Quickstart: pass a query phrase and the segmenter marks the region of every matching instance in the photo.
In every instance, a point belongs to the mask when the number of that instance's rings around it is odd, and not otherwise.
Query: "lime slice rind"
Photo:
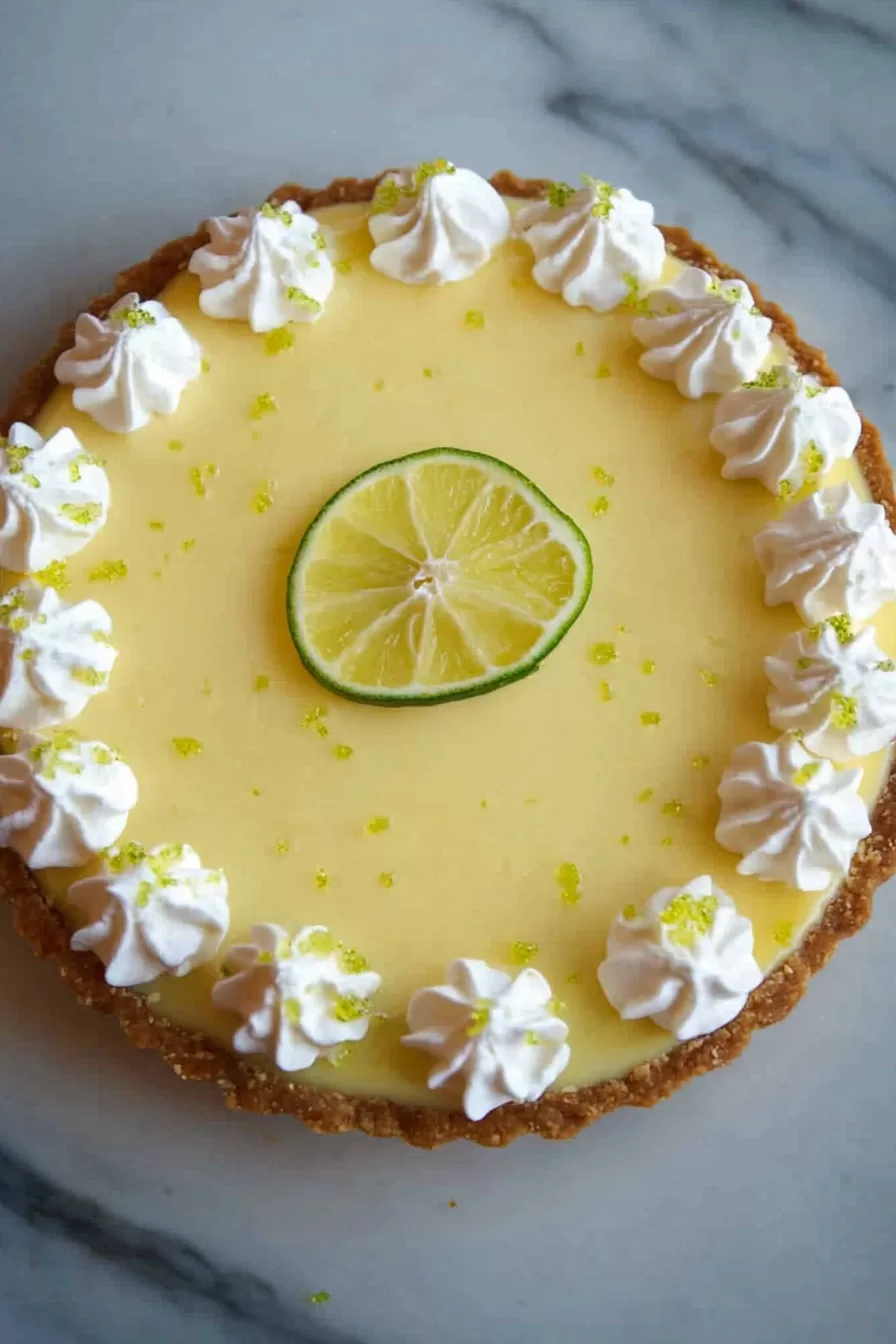
[[[302,662],[315,678],[338,695],[364,703],[394,706],[437,704],[484,694],[533,674],[581,614],[592,587],[593,568],[590,547],[581,529],[520,471],[492,456],[451,448],[435,448],[382,462],[351,480],[327,501],[303,535],[290,571],[287,588],[287,614],[291,635]]]

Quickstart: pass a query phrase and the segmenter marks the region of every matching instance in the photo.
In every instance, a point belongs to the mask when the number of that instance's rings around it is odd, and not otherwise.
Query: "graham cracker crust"
[[[0,851],[0,894],[12,903],[15,927],[38,956],[55,963],[83,1005],[115,1016],[133,1045],[158,1051],[181,1079],[213,1082],[222,1090],[228,1107],[266,1114],[290,1113],[321,1134],[359,1130],[376,1137],[398,1137],[415,1146],[431,1149],[458,1138],[498,1148],[527,1133],[555,1140],[571,1138],[595,1120],[622,1106],[651,1107],[690,1079],[731,1062],[744,1050],[754,1031],[782,1020],[803,996],[811,977],[827,963],[841,940],[857,932],[870,918],[874,889],[896,871],[896,761],[874,810],[872,834],[860,844],[843,883],[803,942],[753,991],[740,1015],[725,1028],[678,1046],[617,1079],[570,1091],[550,1092],[533,1104],[506,1104],[475,1123],[461,1113],[354,1096],[297,1083],[268,1065],[241,1058],[207,1038],[154,1015],[144,996],[106,985],[103,966],[92,953],[72,952],[63,915],[44,898],[26,866],[12,850]],[[839,383],[823,352],[801,341],[792,317],[762,297],[755,285],[680,228],[662,227],[668,249],[681,259],[724,278],[746,279],[757,304],[790,349],[799,368],[829,386]],[[123,294],[136,290],[143,298],[154,298],[209,238],[205,227],[174,240],[117,276],[112,291],[89,302],[86,311],[104,317]],[[74,322],[63,325],[53,348],[19,381],[0,429],[4,433],[14,420],[31,421],[56,386],[53,370],[57,356],[74,342]],[[877,428],[864,418],[856,456],[873,498],[884,506],[890,524],[896,531],[896,505],[892,475]],[[319,191],[291,183],[281,185],[268,197],[277,204],[293,199],[305,210],[341,203],[369,201],[380,178],[337,179]],[[504,170],[491,178],[492,185],[505,196],[531,198],[542,193],[549,181],[519,178]]]

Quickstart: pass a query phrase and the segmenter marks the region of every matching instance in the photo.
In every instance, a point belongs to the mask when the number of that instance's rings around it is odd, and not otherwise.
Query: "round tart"
[[[565,1139],[618,1105],[648,1105],[741,1052],[753,1031],[785,1016],[838,943],[868,920],[873,890],[895,866],[890,744],[896,731],[896,559],[891,479],[876,430],[860,419],[820,352],[800,342],[792,321],[681,229],[656,229],[650,205],[589,176],[580,185],[479,176],[440,160],[374,180],[278,188],[262,206],[212,221],[120,276],[15,391],[1,465],[0,723],[7,730],[0,779],[0,879],[23,936],[59,967],[84,1003],[115,1014],[134,1043],[159,1050],[181,1077],[216,1081],[233,1107],[294,1114],[319,1131],[362,1130],[428,1147],[459,1137],[499,1146],[526,1132]],[[366,472],[383,486],[375,499],[356,486]]]

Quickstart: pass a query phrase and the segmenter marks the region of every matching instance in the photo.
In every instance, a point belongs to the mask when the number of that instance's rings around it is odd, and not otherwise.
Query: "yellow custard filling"
[[[345,205],[317,212],[336,236],[340,274],[321,321],[265,336],[201,315],[196,278],[182,274],[158,297],[202,344],[208,371],[186,389],[178,411],[125,438],[107,433],[72,408],[69,389],[57,390],[34,424],[44,436],[66,423],[106,465],[113,497],[108,522],[94,542],[67,565],[70,599],[96,597],[111,613],[119,656],[107,693],[93,699],[75,729],[117,747],[140,781],[140,797],[124,837],[145,843],[186,842],[229,879],[232,927],[217,964],[146,987],[158,1012],[227,1044],[237,1023],[212,1005],[210,992],[229,945],[246,939],[252,923],[324,924],[384,977],[366,1040],[296,1077],[303,1082],[430,1105],[458,1104],[424,1085],[429,1060],[400,1046],[408,998],[460,955],[507,966],[534,965],[548,977],[570,1027],[571,1063],[557,1085],[576,1086],[618,1075],[675,1043],[650,1021],[622,1022],[595,980],[611,920],[622,907],[707,872],[754,923],[757,961],[767,971],[799,937],[830,897],[737,877],[736,858],[714,843],[718,780],[733,748],[751,739],[771,740],[762,661],[800,621],[792,607],[767,609],[751,538],[783,508],[756,482],[725,483],[708,438],[716,398],[693,402],[641,371],[628,308],[603,316],[570,307],[533,284],[529,250],[512,242],[463,284],[418,288],[388,280],[371,269],[365,208]],[[530,477],[587,532],[594,558],[594,590],[580,619],[534,676],[479,699],[403,710],[353,703],[327,692],[303,667],[290,640],[285,611],[286,578],[300,538],[323,503],[345,482],[378,462],[439,444],[495,455]],[[871,802],[880,790],[887,753],[864,759],[863,795]],[[892,605],[874,619],[880,646],[896,655],[896,610]],[[38,874],[60,902],[76,872]],[[858,468],[832,472],[867,496]]]

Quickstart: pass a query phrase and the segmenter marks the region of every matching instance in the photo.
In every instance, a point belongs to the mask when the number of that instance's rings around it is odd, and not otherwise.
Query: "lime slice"
[[[448,448],[436,448],[383,463],[355,478],[330,499],[308,528],[297,551],[289,577],[287,602],[290,630],[301,659],[316,678],[343,697],[381,704],[429,704],[481,694],[533,673],[581,613],[592,584],[592,561],[588,542],[576,524],[517,470],[490,456]]]

